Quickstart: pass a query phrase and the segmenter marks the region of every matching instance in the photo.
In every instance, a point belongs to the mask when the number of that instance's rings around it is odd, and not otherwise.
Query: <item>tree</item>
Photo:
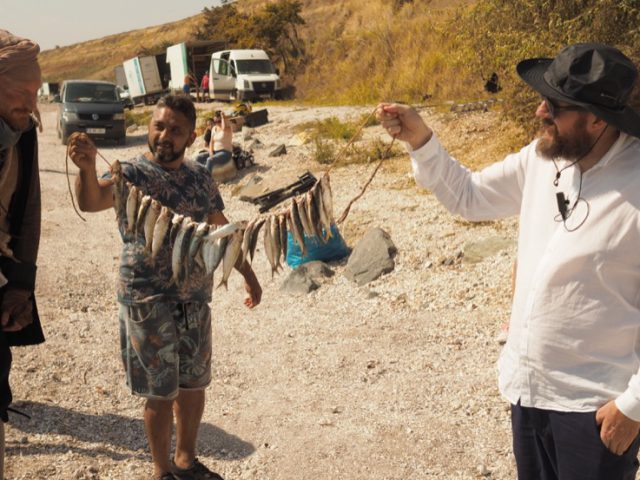
[[[223,38],[230,48],[257,48],[264,49],[273,58],[276,63],[281,62],[284,71],[294,78],[303,64],[305,51],[303,42],[298,31],[299,26],[306,25],[301,15],[302,3],[296,0],[279,0],[274,3],[270,3],[253,15],[239,12],[235,5],[224,2],[222,6],[203,9],[203,21],[196,29],[193,34],[196,39],[203,40],[213,38]]]

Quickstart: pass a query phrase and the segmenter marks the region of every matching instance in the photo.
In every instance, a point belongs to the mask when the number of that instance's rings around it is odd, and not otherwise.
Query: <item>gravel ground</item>
[[[510,273],[515,254],[516,219],[470,224],[447,213],[430,194],[417,188],[411,179],[408,156],[384,166],[362,199],[355,204],[341,231],[352,247],[369,228],[380,227],[388,231],[398,250],[395,271],[361,288],[343,277],[345,262],[333,263],[337,274],[310,295],[292,296],[279,290],[287,272],[272,279],[265,256],[260,253],[253,265],[265,289],[262,304],[251,312],[243,306],[244,292],[240,275],[232,275],[228,291],[214,291],[214,380],[209,388],[199,443],[200,459],[229,479],[285,480],[323,478],[399,480],[426,479],[516,478],[511,449],[508,404],[498,395],[495,363],[501,348],[495,340],[500,324],[507,320],[510,304]],[[40,137],[43,225],[37,294],[47,342],[41,346],[14,350],[13,387],[18,407],[33,415],[31,421],[15,416],[7,427],[7,479],[149,479],[151,464],[141,419],[142,400],[131,395],[124,384],[119,356],[115,278],[121,245],[112,211],[87,215],[84,223],[71,208],[65,172],[65,150],[56,137],[54,106],[43,105],[45,132]],[[265,147],[256,151],[257,166],[243,172],[244,177],[220,186],[230,220],[251,219],[258,210],[234,196],[239,184],[255,173],[274,183],[286,183],[308,169],[319,174],[325,167],[312,162],[309,145],[296,146],[294,124],[323,117],[356,118],[371,108],[269,107],[270,123],[254,131]],[[487,135],[498,135],[500,125],[494,112],[464,114],[457,125],[449,123],[441,139],[446,142],[476,141],[475,156],[488,150]],[[332,184],[337,214],[359,190],[374,165],[354,165],[332,170]],[[478,264],[464,262],[465,243],[498,236],[508,240],[510,247]],[[146,150],[145,128],[130,135],[126,146],[98,145],[107,160],[126,159]],[[268,151],[284,142],[289,152],[283,157],[268,158]],[[423,111],[435,125],[443,125],[443,116]],[[378,126],[366,129],[366,138],[383,134]]]

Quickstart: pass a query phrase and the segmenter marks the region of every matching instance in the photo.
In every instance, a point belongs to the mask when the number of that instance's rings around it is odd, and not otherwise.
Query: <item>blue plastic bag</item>
[[[349,255],[350,251],[339,231],[334,223],[331,227],[332,237],[328,239],[327,243],[323,243],[317,236],[304,236],[304,242],[306,250],[306,255],[302,256],[300,247],[293,239],[292,231],[287,231],[287,249],[286,262],[291,268],[296,268],[302,264],[312,261],[329,261],[341,259]]]

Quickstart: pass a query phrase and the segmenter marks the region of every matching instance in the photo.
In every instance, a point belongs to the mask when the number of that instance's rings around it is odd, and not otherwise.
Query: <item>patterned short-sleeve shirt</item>
[[[144,235],[127,233],[127,218],[120,218],[118,227],[124,244],[121,258],[117,292],[119,302],[128,305],[153,302],[207,302],[211,301],[212,278],[204,273],[204,269],[195,263],[189,271],[189,275],[182,281],[177,284],[172,279],[172,268],[171,264],[172,252],[168,232],[159,253],[153,260],[145,248]],[[121,162],[123,174],[127,185],[124,192],[124,201],[129,191],[128,183],[133,184],[144,193],[176,213],[191,217],[195,222],[205,222],[209,214],[225,209],[218,189],[209,172],[199,164],[185,160],[177,170],[167,170],[142,155],[129,162]],[[109,178],[110,174],[106,173],[102,178]]]

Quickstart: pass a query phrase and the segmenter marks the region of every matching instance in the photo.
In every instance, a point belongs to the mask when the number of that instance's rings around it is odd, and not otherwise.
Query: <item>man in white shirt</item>
[[[512,404],[513,443],[519,480],[587,480],[635,479],[640,441],[640,187],[640,114],[627,105],[638,75],[634,64],[617,49],[601,44],[579,44],[564,48],[555,59],[540,58],[521,61],[516,68],[521,78],[543,97],[535,113],[542,125],[538,138],[521,150],[479,172],[471,172],[450,157],[431,130],[412,107],[381,103],[377,114],[389,134],[408,143],[417,182],[434,193],[447,209],[473,221],[520,215],[516,286],[508,338],[498,363],[500,391]]]

